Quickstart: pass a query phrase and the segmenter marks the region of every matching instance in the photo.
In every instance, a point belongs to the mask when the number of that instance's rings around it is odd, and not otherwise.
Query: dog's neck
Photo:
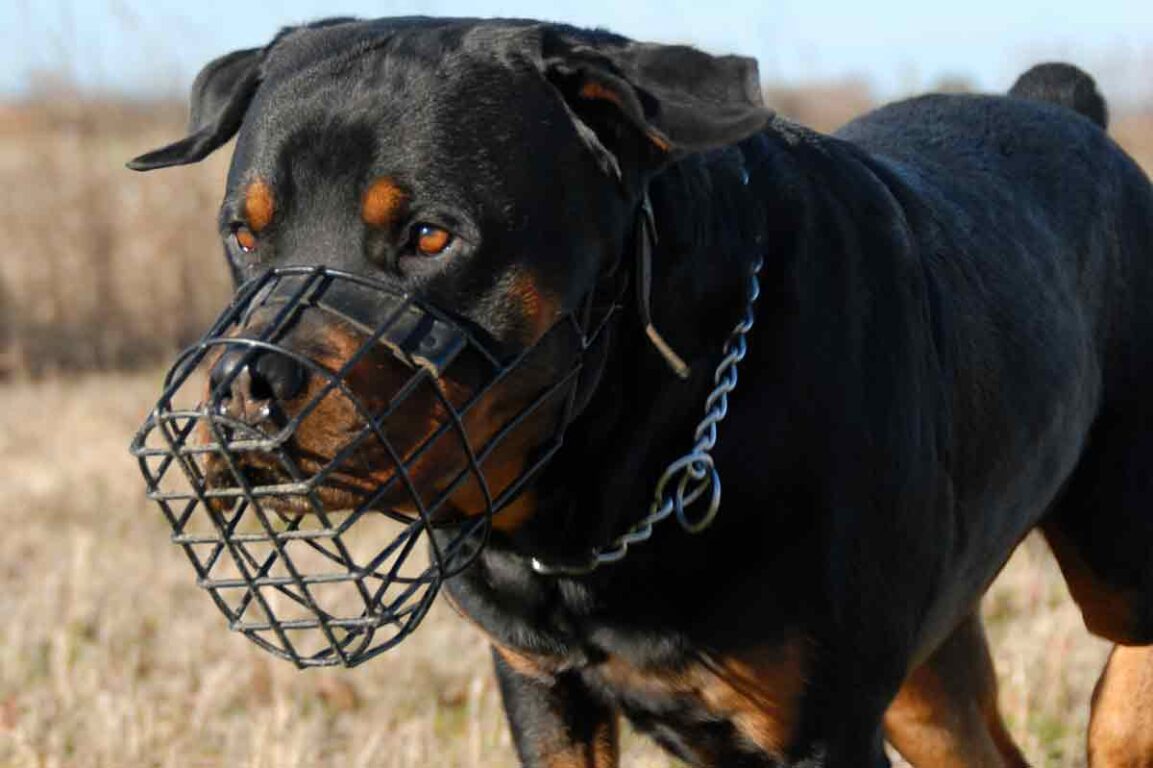
[[[835,439],[843,408],[829,382],[860,379],[862,391],[868,382],[905,376],[895,387],[915,386],[914,359],[885,362],[868,356],[869,339],[900,337],[906,307],[893,305],[875,314],[869,296],[890,295],[901,302],[922,300],[891,289],[915,279],[918,261],[908,253],[901,231],[886,224],[903,219],[888,185],[901,185],[885,168],[853,146],[777,119],[763,132],[727,149],[688,157],[652,180],[651,193],[659,237],[653,255],[652,313],[656,328],[693,369],[689,381],[678,380],[644,334],[632,303],[619,318],[604,374],[589,405],[568,429],[564,445],[535,486],[536,513],[527,524],[493,542],[516,552],[560,561],[585,558],[592,548],[606,545],[649,512],[656,482],[667,464],[690,451],[726,338],[747,307],[746,293],[752,261],[762,257],[761,295],[736,398],[752,392],[742,411],[764,425],[763,442],[754,447],[766,479],[760,493],[783,508],[750,510],[722,503],[718,526],[739,536],[738,516],[761,515],[748,525],[759,526],[788,513],[779,495],[796,473],[837,471],[843,457]],[[669,522],[652,543],[638,545],[628,559],[645,561],[658,550],[667,564],[670,550],[692,551],[694,539]],[[867,190],[871,207],[847,207],[849,189]],[[726,443],[726,422],[719,424],[718,455],[743,449]],[[798,339],[824,339],[829,349],[797,348]],[[909,354],[922,355],[926,339],[909,340]]]
[[[535,522],[510,535],[516,549],[523,552],[569,556],[605,543],[643,513],[652,492],[651,482],[637,484],[637,477],[656,477],[671,445],[686,452],[692,444],[692,430],[701,417],[724,341],[747,306],[746,294],[752,262],[765,251],[766,230],[763,210],[751,195],[752,175],[767,149],[756,139],[712,153],[692,156],[664,170],[649,186],[657,230],[652,256],[653,268],[651,310],[655,326],[692,368],[689,381],[680,380],[645,335],[632,292],[611,336],[609,358],[590,404],[566,432],[565,444],[537,486]],[[616,501],[630,497],[635,503],[623,507]],[[628,445],[630,450],[618,451],[610,447]]]

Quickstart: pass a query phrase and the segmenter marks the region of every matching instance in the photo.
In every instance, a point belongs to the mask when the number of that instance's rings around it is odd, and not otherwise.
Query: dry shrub
[[[0,227],[7,249],[0,267],[0,375],[15,373],[34,376],[62,372],[131,368],[154,362],[194,340],[228,298],[228,280],[215,230],[214,210],[223,188],[224,156],[200,167],[132,177],[123,162],[140,152],[183,135],[183,105],[89,101],[75,94],[63,93],[0,111],[0,176],[6,193],[0,197]]]
[[[1144,168],[1147,174],[1153,175],[1153,110],[1120,115],[1112,121],[1111,132],[1114,137]]]
[[[207,598],[193,587],[191,569],[167,539],[166,527],[148,505],[126,449],[128,436],[156,392],[158,376],[95,376],[72,382],[0,384],[0,521],[6,533],[0,588],[0,766],[397,766],[512,766],[514,761],[482,639],[441,604],[411,643],[360,670],[299,674],[228,632]],[[213,220],[228,153],[194,167],[133,177],[121,164],[131,156],[182,134],[184,105],[94,102],[71,93],[0,109],[0,227],[7,249],[0,266],[0,377],[139,366],[165,358],[196,337],[227,298],[229,288]],[[1012,731],[1037,766],[1082,766],[1087,702],[1107,646],[1088,637],[1044,546],[1034,538],[1021,549],[994,587],[985,608],[1001,681],[1002,703]],[[781,111],[821,129],[830,130],[872,105],[867,88],[852,83],[800,89],[770,89],[769,98]],[[1115,135],[1149,168],[1153,163],[1153,116],[1117,118]],[[640,768],[674,765],[651,746],[629,738],[624,764]]]
[[[182,103],[99,100],[62,89],[19,104],[0,105],[0,229],[7,249],[0,265],[0,379],[14,374],[33,377],[90,370],[120,370],[155,364],[196,339],[227,300],[229,284],[214,222],[229,153],[226,149],[199,165],[138,175],[123,168],[127,158],[183,135],[185,107]],[[766,101],[783,113],[820,130],[831,130],[873,106],[873,97],[864,81],[847,81],[791,87],[775,86],[766,89]],[[1148,168],[1153,167],[1153,114],[1119,116],[1114,123],[1116,137]]]
[[[765,103],[785,116],[817,130],[827,132],[835,130],[857,116],[871,109],[876,102],[866,81],[849,79],[843,81],[817,82],[794,86],[771,85],[764,90]]]
[[[485,641],[440,600],[413,639],[356,670],[297,671],[229,630],[208,595],[195,587],[195,573],[177,547],[167,542],[170,532],[157,509],[143,498],[143,486],[126,443],[156,392],[158,373],[0,383],[0,526],[5,532],[0,581],[0,766],[7,768],[297,768],[331,766],[374,768],[511,768],[516,765]],[[631,768],[672,766],[651,744],[629,737],[623,762]]]
[[[208,596],[194,586],[194,571],[176,547],[168,543],[169,530],[158,511],[143,499],[142,485],[125,445],[157,387],[158,373],[89,376],[73,381],[0,383],[0,526],[6,532],[0,575],[0,766],[15,768],[181,768],[185,766],[281,768],[342,765],[378,768],[511,768],[515,763],[483,637],[440,601],[411,640],[359,669],[298,672],[230,632]],[[1014,736],[1037,768],[1084,767],[1084,735],[1090,694],[1108,645],[1089,637],[1041,540],[1032,538],[1016,554],[985,600],[985,613],[1000,679],[1002,707]],[[629,735],[622,764],[631,768],[670,768],[677,765],[648,742]]]

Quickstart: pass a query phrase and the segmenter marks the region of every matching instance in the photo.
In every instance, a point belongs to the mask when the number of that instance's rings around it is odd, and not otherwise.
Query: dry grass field
[[[125,446],[155,393],[159,372],[99,375],[68,382],[14,383],[0,387],[0,528],[5,531],[0,573],[0,766],[15,768],[170,766],[281,768],[336,765],[382,768],[513,766],[513,760],[482,638],[441,603],[411,640],[359,669],[298,672],[228,630],[209,598],[192,584],[192,571],[177,549],[166,542],[168,531],[158,512],[143,500],[137,472]],[[1108,647],[1087,636],[1041,541],[1030,540],[1022,547],[987,598],[985,607],[1002,683],[1002,704],[1015,734],[1037,766],[1080,766],[1088,697]],[[629,737],[624,766],[654,768],[673,764],[637,737]]]
[[[3,768],[182,766],[272,768],[339,765],[378,768],[513,766],[514,762],[482,640],[442,604],[402,647],[357,670],[298,672],[225,629],[224,620],[199,590],[157,511],[147,504],[127,444],[159,387],[158,361],[195,336],[228,295],[212,220],[223,177],[223,157],[197,168],[134,177],[122,169],[122,160],[177,133],[181,109],[89,104],[74,98],[33,107],[0,108],[0,229],[5,243],[0,275],[0,525],[4,533],[0,562],[0,763]],[[1108,646],[1088,637],[1042,542],[1030,538],[1011,561],[984,603],[1000,678],[1002,706],[1015,736],[1036,766],[1081,766],[1088,699]],[[1121,117],[1114,130],[1137,155],[1153,168],[1153,118]],[[629,735],[623,763],[631,768],[674,765],[640,738]]]

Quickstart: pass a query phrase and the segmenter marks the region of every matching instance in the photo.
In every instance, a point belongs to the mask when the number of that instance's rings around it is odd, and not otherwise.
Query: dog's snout
[[[291,400],[301,392],[307,380],[307,373],[303,365],[287,355],[267,351],[253,353],[245,349],[229,349],[213,365],[210,375],[210,385],[217,398],[222,402],[227,401],[247,412],[246,406]]]
[[[252,386],[254,390],[254,396],[283,401],[289,400],[297,396],[303,388],[307,377],[305,367],[289,356],[275,353],[265,353],[257,358],[254,364],[250,365],[252,372]]]

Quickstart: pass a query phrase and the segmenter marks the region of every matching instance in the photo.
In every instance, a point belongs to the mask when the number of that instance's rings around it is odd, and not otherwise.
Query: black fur
[[[1105,120],[1078,80],[1026,79],[1013,98],[933,95],[885,107],[826,137],[766,113],[749,91],[749,63],[532,22],[401,19],[289,31],[262,52],[239,54],[247,69],[218,87],[217,62],[198,81],[193,137],[140,159],[137,168],[194,161],[227,139],[246,103],[221,222],[234,221],[237,189],[255,171],[274,179],[285,200],[257,264],[229,252],[240,274],[274,263],[324,262],[384,275],[501,335],[510,315],[498,278],[513,266],[532,265],[570,307],[625,250],[641,188],[650,185],[659,229],[653,293],[656,324],[693,368],[689,382],[675,380],[630,315],[618,327],[594,395],[535,490],[536,512],[524,526],[497,536],[476,566],[449,584],[451,598],[503,648],[535,660],[539,675],[501,659],[496,667],[524,764],[545,766],[541,743],[586,745],[619,710],[683,758],[702,765],[759,766],[819,760],[830,766],[882,765],[880,718],[910,667],[924,659],[972,608],[1023,535],[1048,519],[1088,541],[1087,556],[1116,587],[1144,591],[1133,640],[1153,642],[1153,520],[1144,501],[1153,490],[1148,395],[1153,385],[1153,194],[1143,173],[1098,127],[1065,107]],[[724,337],[742,311],[745,276],[754,256],[765,258],[756,326],[715,454],[725,488],[717,523],[695,537],[668,523],[620,563],[576,579],[535,576],[527,557],[576,558],[645,515],[659,471],[690,446]],[[731,719],[690,696],[614,684],[605,671],[610,661],[666,679],[707,657],[783,644],[804,637],[806,685],[785,753],[773,757],[742,737]],[[424,207],[466,235],[471,245],[453,264],[412,266],[394,240],[364,233],[352,212],[360,184],[383,172],[404,179]],[[619,104],[579,98],[580,86],[592,80],[618,94]],[[1111,557],[1118,526],[1130,537]]]
[[[1108,109],[1091,76],[1074,66],[1063,63],[1047,63],[1036,65],[1020,76],[1011,89],[1010,95],[1017,98],[1045,101],[1062,105],[1087,117],[1103,128],[1108,125]]]

